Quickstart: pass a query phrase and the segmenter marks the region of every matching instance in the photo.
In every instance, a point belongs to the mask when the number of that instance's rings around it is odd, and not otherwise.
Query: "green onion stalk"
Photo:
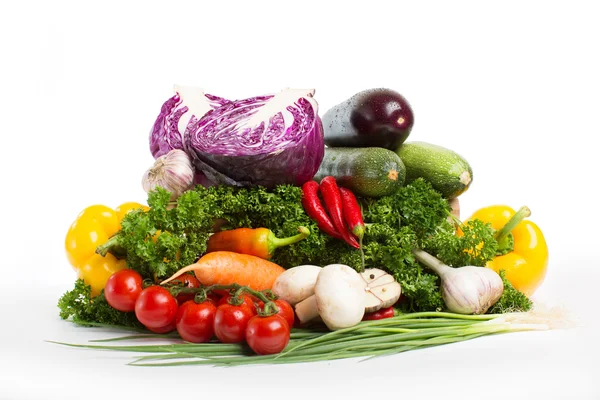
[[[370,358],[397,354],[402,352],[455,343],[470,340],[484,336],[513,332],[538,331],[569,327],[573,325],[562,310],[553,309],[548,311],[537,311],[501,314],[473,315],[464,315],[446,312],[424,312],[403,314],[390,318],[373,321],[364,321],[354,326],[330,332],[318,326],[310,329],[292,329],[290,342],[281,353],[272,355],[255,355],[246,344],[227,344],[212,342],[196,344],[184,342],[172,335],[162,335],[161,339],[173,340],[167,344],[123,345],[113,345],[109,342],[122,341],[132,341],[158,336],[138,334],[107,339],[90,341],[94,344],[77,344],[57,342],[52,343],[78,348],[146,353],[135,358],[128,364],[134,366],[172,366],[195,365],[232,366],[255,364],[282,364],[306,362],[327,361],[348,358]]]

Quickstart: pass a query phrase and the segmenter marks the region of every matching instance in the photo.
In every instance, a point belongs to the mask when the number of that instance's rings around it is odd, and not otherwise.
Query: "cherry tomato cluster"
[[[229,293],[219,297],[211,291],[204,302],[196,303],[194,293],[180,293],[175,298],[167,288],[155,285],[143,289],[143,280],[139,273],[128,269],[115,272],[108,280],[104,290],[106,301],[115,309],[125,312],[134,312],[138,320],[149,330],[156,333],[166,333],[176,330],[183,340],[195,343],[205,343],[216,337],[221,343],[239,343],[246,342],[255,353],[262,355],[280,353],[287,345],[290,338],[290,330],[294,323],[295,317],[293,309],[289,303],[279,299],[274,301],[278,311],[271,315],[263,315],[264,303],[247,294],[241,294],[240,304],[236,306],[234,297]],[[200,288],[200,283],[194,276],[186,274],[178,278],[176,284],[190,288]]]

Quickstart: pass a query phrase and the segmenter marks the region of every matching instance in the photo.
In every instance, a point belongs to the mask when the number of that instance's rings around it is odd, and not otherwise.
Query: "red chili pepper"
[[[331,220],[322,205],[318,195],[319,184],[314,181],[307,181],[302,187],[303,194],[302,199],[302,204],[306,212],[313,220],[317,222],[319,229],[331,236],[338,239],[342,239],[341,235],[336,230]]]
[[[342,201],[342,207],[344,218],[349,228],[354,235],[360,239],[363,238],[365,231],[365,225],[362,217],[362,213],[359,204],[353,192],[346,188],[341,187],[339,188]]]
[[[379,310],[374,312],[365,314],[363,318],[364,321],[373,320],[377,320],[394,317],[395,312],[393,306],[390,306],[390,307],[382,309]]]
[[[320,187],[320,191],[323,197],[325,204],[325,206],[331,217],[333,224],[344,240],[350,245],[356,248],[361,248],[355,237],[350,234],[344,221],[342,207],[342,201],[339,188],[334,177],[330,176],[326,176],[321,180]]]

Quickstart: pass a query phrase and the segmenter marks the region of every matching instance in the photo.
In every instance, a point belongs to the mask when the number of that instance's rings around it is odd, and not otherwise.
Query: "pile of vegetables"
[[[136,365],[175,359],[202,358],[184,363],[239,364],[259,362],[292,362],[387,354],[463,340],[491,333],[548,328],[551,324],[535,318],[529,298],[542,283],[547,269],[548,251],[541,229],[530,220],[527,206],[516,211],[506,206],[487,206],[461,222],[457,198],[471,187],[473,172],[467,161],[455,151],[425,142],[407,142],[415,119],[407,99],[388,88],[363,91],[319,116],[313,90],[287,89],[277,94],[233,101],[206,94],[200,89],[175,86],[176,94],[164,104],[150,134],[150,149],[156,163],[143,174],[142,185],[148,193],[148,206],[127,202],[116,209],[94,204],[81,212],[69,230],[65,241],[68,259],[79,274],[74,289],[64,294],[58,302],[61,317],[82,325],[123,327],[190,343],[167,346],[81,346],[168,353],[164,355],[142,357]]]

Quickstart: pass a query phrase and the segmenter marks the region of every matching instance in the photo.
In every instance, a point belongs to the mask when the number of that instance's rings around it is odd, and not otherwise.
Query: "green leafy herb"
[[[504,269],[500,271],[500,273],[504,286],[503,294],[496,304],[488,310],[488,314],[498,314],[512,312],[523,312],[531,310],[533,304],[531,300],[526,297],[523,293],[514,288],[512,284],[506,278]]]
[[[446,264],[450,266],[457,267],[469,265],[476,266],[483,266],[495,257],[498,246],[497,242],[494,238],[494,231],[490,223],[485,223],[480,220],[473,220],[460,225],[463,235],[457,235],[452,225],[445,220],[436,234],[424,240],[423,249],[440,259]]]

